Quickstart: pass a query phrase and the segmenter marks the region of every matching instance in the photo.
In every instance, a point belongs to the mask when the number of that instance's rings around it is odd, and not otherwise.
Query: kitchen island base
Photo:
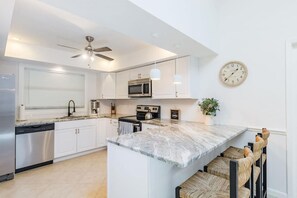
[[[203,170],[203,166],[208,163],[231,145],[234,146],[242,147],[247,143],[244,140],[244,132],[236,137],[196,160],[189,165],[183,168],[181,168],[175,165],[153,158],[141,153],[135,152],[129,149],[112,143],[108,143],[108,177],[107,181],[108,187],[108,198],[121,198],[125,197],[134,198],[175,198],[175,188],[194,174],[199,170]]]

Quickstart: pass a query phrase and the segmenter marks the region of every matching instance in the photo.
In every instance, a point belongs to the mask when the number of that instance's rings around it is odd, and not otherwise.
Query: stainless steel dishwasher
[[[16,173],[24,171],[30,169],[46,165],[53,163],[54,155],[54,124],[42,124],[40,125],[34,125],[28,126],[16,127]]]

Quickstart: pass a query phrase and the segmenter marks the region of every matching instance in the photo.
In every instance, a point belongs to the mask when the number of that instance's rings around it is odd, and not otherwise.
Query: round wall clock
[[[219,75],[221,81],[224,85],[232,87],[238,86],[244,82],[247,77],[248,73],[247,67],[242,63],[238,61],[233,61],[226,63],[221,69]]]

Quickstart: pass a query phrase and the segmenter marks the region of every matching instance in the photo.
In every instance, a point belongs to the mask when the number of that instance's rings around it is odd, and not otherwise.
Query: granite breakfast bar
[[[167,121],[158,127],[141,132],[119,136],[108,140],[108,198],[115,198],[123,197],[136,198],[174,198],[175,188],[177,186],[187,179],[213,159],[221,152],[231,145],[237,145],[241,146],[242,133],[248,130],[244,127],[216,125],[214,126],[207,126],[193,122],[171,122]]]

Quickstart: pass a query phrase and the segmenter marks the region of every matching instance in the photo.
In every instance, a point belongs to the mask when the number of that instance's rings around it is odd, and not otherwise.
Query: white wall
[[[217,2],[218,7],[219,23],[218,33],[219,37],[219,55],[213,58],[205,58],[200,60],[199,69],[199,80],[198,87],[201,98],[206,97],[214,97],[220,100],[221,110],[216,118],[217,123],[225,124],[246,126],[252,128],[260,128],[265,127],[273,131],[269,153],[271,157],[269,163],[269,192],[277,197],[286,197],[287,190],[286,134],[285,99],[285,66],[286,62],[285,55],[285,41],[289,38],[297,36],[297,27],[295,24],[297,20],[297,14],[295,9],[297,6],[297,1],[270,1],[266,0],[260,1],[253,0],[249,1],[222,0]],[[160,101],[149,100],[137,101],[128,101],[122,100],[117,102],[118,110],[122,111],[131,110],[124,106],[128,104],[132,108],[133,105],[144,103],[162,104],[162,117],[166,118],[169,109],[177,104],[183,108],[182,117],[191,120],[195,120],[202,121],[203,119],[194,102],[168,100]],[[227,62],[234,60],[243,61],[248,66],[249,74],[247,79],[241,86],[234,88],[228,88],[223,86],[220,82],[218,77],[220,68]],[[174,17],[176,13],[167,12],[168,17]]]
[[[130,0],[130,1],[146,11],[152,14],[188,36],[198,41],[202,44],[214,50],[217,50],[217,36],[218,38],[217,30],[218,14],[216,0],[188,0],[184,1],[176,0],[161,0],[163,1],[153,0],[148,1],[146,0]]]

